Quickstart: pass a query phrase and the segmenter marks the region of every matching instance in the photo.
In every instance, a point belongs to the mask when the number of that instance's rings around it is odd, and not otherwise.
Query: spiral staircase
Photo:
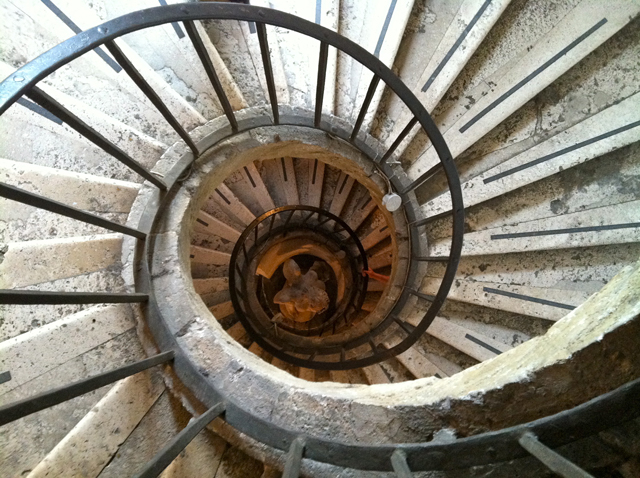
[[[2,244],[0,255],[0,476],[289,477],[302,476],[546,477],[640,477],[640,63],[640,3],[633,1],[457,0],[453,1],[257,0],[247,2],[1,0],[0,217]]]

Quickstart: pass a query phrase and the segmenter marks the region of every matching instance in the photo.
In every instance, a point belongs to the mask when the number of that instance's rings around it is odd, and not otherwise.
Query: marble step
[[[5,159],[0,159],[0,181],[5,183],[87,211],[96,212],[107,219],[123,224],[140,187],[134,183],[95,176]],[[14,201],[2,198],[0,202],[0,219],[5,225],[0,235],[0,242],[23,241],[50,239],[53,234],[56,238],[95,234],[102,234],[106,232],[103,228],[91,225]]]
[[[339,33],[348,38],[367,50],[383,62],[388,68],[392,66],[403,36],[414,4],[413,0],[401,2],[394,0],[377,0],[373,2],[360,2],[353,0],[341,0],[340,5]],[[374,74],[345,54],[338,54],[336,109],[336,115],[354,123],[359,113]],[[361,127],[362,131],[369,131],[384,90],[384,85],[378,84]]]
[[[640,242],[640,201],[637,200],[545,218],[541,218],[465,234],[462,256],[515,253],[519,252],[582,247]],[[434,240],[430,245],[430,255],[447,255],[449,251],[450,238]]]
[[[320,42],[308,36],[276,26],[274,30],[275,41],[279,49],[288,88],[290,104],[315,110]],[[340,0],[335,0],[296,2],[292,2],[285,0],[270,0],[266,2],[273,9],[286,12],[336,31],[338,27]],[[330,46],[328,50],[323,105],[323,113],[332,115],[334,111],[337,59],[337,50]]]
[[[64,336],[65,327],[57,334],[58,346],[46,347],[39,351],[44,354],[42,358],[38,357],[38,349],[28,350],[28,355],[35,358],[34,367],[46,366],[46,360],[57,361],[60,355],[66,360],[40,374],[16,388],[2,395],[1,400],[3,404],[17,401],[96,375],[144,358],[144,353],[135,330],[135,322],[132,317],[123,322],[124,318],[121,313],[113,317],[105,311],[103,319],[95,315],[96,323],[84,321],[82,330],[89,343],[103,334],[104,342],[82,352],[84,345],[80,344],[78,338]],[[3,445],[0,449],[0,476],[26,476],[45,459],[56,446],[111,389],[113,385],[107,385],[98,389],[3,426]],[[111,448],[114,442],[111,432],[117,430],[115,426],[108,434],[103,429],[99,435],[110,439],[100,443]],[[65,353],[64,340],[70,341],[70,348],[82,353],[75,356]],[[72,475],[64,473],[54,476],[83,476],[75,461],[78,455],[73,455],[76,472]],[[109,325],[113,326],[112,333],[119,328],[126,331],[109,339]],[[125,435],[118,434],[121,443]],[[98,461],[102,460],[104,455],[99,456]],[[88,439],[96,438],[83,435]],[[71,459],[72,454],[65,457]]]
[[[399,75],[404,82],[412,88],[412,92],[429,112],[433,112],[435,108],[491,30],[509,4],[510,0],[493,1],[489,0],[463,0],[430,5],[419,9],[416,17],[412,18],[407,28],[396,63],[401,65]],[[382,113],[384,123],[380,125],[379,135],[389,148],[413,117],[413,116],[394,94],[387,102]],[[397,148],[397,154],[401,156],[416,134],[420,127],[415,125]]]
[[[109,391],[49,453],[28,476],[32,478],[59,476],[76,476],[97,477],[113,458],[123,442],[136,428],[155,403],[164,390],[164,384],[159,376],[154,377],[152,371],[145,371],[117,382]]]
[[[134,328],[135,324],[128,305],[124,304],[96,306],[68,316],[4,341],[0,345],[0,370],[11,373],[11,380],[0,385],[0,400],[6,403],[1,397],[8,392],[24,385],[47,372],[89,351]]]
[[[198,246],[191,245],[190,248],[190,260],[195,263],[205,264],[222,265],[228,264],[231,256],[229,253]]]
[[[464,203],[465,207],[470,207],[563,171],[638,141],[640,137],[640,92],[606,109],[488,170],[462,184]],[[451,210],[450,194],[446,193],[424,204],[421,209],[428,218]]]
[[[194,108],[208,120],[223,114],[220,104],[198,56],[182,23],[169,23],[126,35],[125,41],[144,61]],[[200,22],[194,22],[233,109],[238,110],[247,106],[241,93]],[[86,7],[94,10],[96,18],[91,20],[103,22],[137,10],[156,7],[160,5],[156,0],[138,0],[134,3],[124,0],[93,2]],[[78,0],[65,0],[66,5],[76,7]],[[169,0],[168,4],[181,3]]]
[[[101,235],[7,243],[2,256],[3,260],[0,264],[0,289],[13,289],[80,275],[109,268],[113,266],[118,266],[120,262],[122,235],[118,234],[103,234]]]
[[[456,279],[446,299],[475,304],[494,309],[504,310],[524,315],[555,321],[560,319],[587,300],[591,293],[586,291],[554,288],[544,288],[492,282]],[[440,278],[425,278],[421,287],[421,292],[434,296],[440,285]]]
[[[611,4],[604,4],[595,0],[582,0],[563,20],[538,39],[537,43],[524,49],[521,55],[511,61],[491,77],[489,91],[482,96],[475,96],[473,104],[461,109],[455,120],[446,120],[447,125],[443,129],[445,139],[454,158],[467,149],[532,98],[625,26],[640,12],[640,5],[617,1],[613,9]],[[440,162],[434,149],[427,144],[427,148],[407,170],[410,179],[415,180]]]
[[[49,77],[41,83],[50,84],[70,96],[89,105],[109,116],[161,141],[170,143],[179,138],[162,116],[146,98],[124,71],[107,53],[105,47],[73,62],[71,66],[57,70],[55,75]],[[74,29],[80,29],[77,25],[73,29],[42,2],[35,0],[29,0],[22,2],[10,2],[22,15],[28,17],[34,26],[29,25],[32,30],[45,30],[49,36],[46,43],[41,42],[41,52],[58,44],[75,34]],[[145,77],[188,131],[205,120],[183,100],[147,65],[129,49],[121,45],[124,52],[137,67],[142,68]],[[34,40],[43,34],[34,33]]]
[[[1,116],[3,124],[9,123],[9,127],[1,133],[10,141],[1,149],[5,158],[84,172],[88,171],[80,165],[85,164],[92,166],[95,172],[100,175],[113,171],[123,179],[142,183],[142,178],[125,166],[94,145],[42,108],[25,98],[22,104],[13,105],[6,114]],[[76,98],[67,94],[41,81],[39,88],[52,97],[80,119],[147,169],[154,167],[167,146],[159,141]],[[36,131],[29,121],[38,116],[36,125],[46,130],[45,137],[47,141],[44,145],[35,139]],[[14,69],[5,63],[0,63],[0,75],[13,73]],[[101,151],[94,157],[88,156],[86,152],[93,150]],[[16,137],[25,138],[24,142],[15,142]],[[17,124],[10,124],[16,118]],[[37,109],[36,113],[28,108]],[[78,162],[78,156],[84,159]],[[17,129],[21,125],[25,129]]]
[[[437,316],[427,330],[428,334],[442,341],[475,359],[479,361],[483,361],[492,358],[501,353],[510,350],[512,347],[468,328],[457,324],[447,319]],[[410,319],[409,322],[413,321],[413,325],[417,325],[416,320]]]

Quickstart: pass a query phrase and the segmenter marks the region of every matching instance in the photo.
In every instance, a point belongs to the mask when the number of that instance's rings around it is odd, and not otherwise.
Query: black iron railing
[[[540,452],[543,443],[555,448],[629,419],[640,414],[640,381],[635,381],[572,410],[516,427],[456,440],[446,444],[432,442],[373,446],[342,443],[314,436],[303,436],[297,431],[267,422],[242,406],[237,398],[227,394],[214,377],[205,378],[181,348],[158,307],[148,270],[154,251],[150,238],[164,208],[171,198],[168,192],[179,186],[179,181],[202,152],[223,140],[256,127],[289,124],[322,130],[354,145],[374,162],[401,196],[409,222],[413,252],[409,270],[409,284],[414,278],[419,261],[445,261],[448,265],[436,296],[424,296],[413,290],[405,289],[395,309],[386,320],[402,324],[397,315],[411,293],[432,304],[417,328],[406,328],[407,339],[375,360],[403,352],[425,332],[448,294],[460,257],[463,235],[463,205],[459,179],[447,145],[428,113],[406,85],[373,55],[349,40],[323,27],[288,14],[268,9],[223,3],[190,3],[148,9],[121,17],[80,33],[48,51],[15,72],[0,84],[0,115],[25,96],[49,111],[89,140],[157,187],[155,199],[148,204],[135,230],[52,200],[5,184],[0,184],[0,196],[137,238],[140,242],[136,275],[136,294],[0,291],[1,302],[20,304],[146,302],[147,322],[161,353],[125,371],[115,371],[107,377],[87,379],[89,386],[75,384],[15,404],[10,404],[0,409],[0,417],[7,421],[47,406],[74,393],[81,393],[148,367],[171,360],[171,368],[208,410],[190,423],[145,469],[140,476],[156,476],[202,428],[219,416],[236,429],[259,442],[288,453],[284,477],[290,478],[298,475],[303,457],[340,466],[366,470],[395,471],[399,477],[409,476],[410,471],[461,468],[513,459],[532,453],[547,463],[549,455]],[[161,179],[36,86],[41,80],[73,60],[104,45],[190,149]],[[229,132],[195,143],[114,41],[127,33],[173,22],[182,22],[209,77],[229,122]],[[261,121],[247,122],[238,120],[228,101],[193,22],[206,19],[235,20],[256,23],[272,114]],[[312,118],[281,118],[271,65],[266,24],[298,32],[318,40],[320,47],[315,113]],[[330,120],[322,114],[328,47],[342,51],[374,74],[353,128],[349,131],[334,128]],[[421,225],[432,219],[421,219],[413,208],[412,191],[439,170],[445,171],[452,203],[452,241],[449,257],[424,257],[417,246]],[[414,116],[388,150],[381,154],[371,147],[366,134],[360,131],[377,87],[382,83],[398,96]],[[416,123],[423,128],[439,156],[441,163],[410,184],[404,184],[388,163],[398,145]]]

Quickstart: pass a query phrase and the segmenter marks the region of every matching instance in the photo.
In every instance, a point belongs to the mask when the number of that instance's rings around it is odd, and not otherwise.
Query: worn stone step
[[[474,98],[474,103],[461,114],[448,128],[444,128],[444,136],[454,158],[472,145],[519,108],[630,22],[640,12],[640,6],[626,2],[616,3],[616,7],[593,0],[583,0],[570,11],[563,20],[538,39],[537,43],[523,50],[522,54],[512,61],[491,78],[491,90],[483,96]],[[407,169],[408,176],[414,180],[440,162],[434,149],[430,147]]]
[[[414,6],[414,16],[410,20],[396,60],[400,65],[399,77],[409,86],[428,112],[432,112],[481,44],[509,4],[510,0],[493,1],[489,0],[462,0],[429,5],[418,9]],[[395,95],[389,97],[382,113],[384,123],[379,126],[379,134],[389,148],[412,118],[414,117]],[[421,126],[415,126],[397,148],[397,154],[401,156]]]
[[[0,397],[8,392],[25,384],[50,370],[67,362],[129,330],[133,329],[135,324],[127,304],[98,306],[73,314],[0,343],[0,370],[11,372],[11,380],[0,385]]]
[[[208,120],[224,114],[220,104],[199,58],[183,25],[178,23],[169,23],[139,32],[134,32],[127,35],[125,41],[143,60],[195,109]],[[199,22],[194,22],[233,109],[241,109],[247,106],[241,93],[203,28]],[[159,3],[152,0],[138,0],[134,3],[120,0],[93,2],[87,6],[94,10],[96,17],[94,21],[106,21],[140,9],[158,7]],[[67,5],[76,7],[77,0],[65,0]],[[180,3],[172,0],[167,4]]]
[[[113,60],[103,47],[99,53],[87,53],[86,64],[78,60],[73,62],[72,67],[62,68],[43,82],[50,84],[64,93],[92,106],[106,115],[164,142],[172,142],[179,137],[156,109],[139,90],[124,71]],[[69,26],[42,2],[35,0],[28,0],[24,2],[9,2],[23,15],[28,17],[35,23],[31,28],[45,30],[50,36],[47,43],[41,45],[41,52],[76,34]],[[165,102],[172,106],[172,111],[188,130],[203,122],[203,118],[192,115],[195,111],[189,112],[190,107],[161,79],[131,51],[124,47],[122,48],[138,68],[145,68],[144,74]],[[78,74],[84,78],[83,88],[78,89]]]
[[[484,335],[471,330],[463,326],[456,324],[451,321],[441,317],[436,317],[427,330],[428,334],[444,342],[479,361],[483,361],[492,358],[501,353],[510,350],[512,347]],[[417,325],[417,322],[413,321],[413,325]],[[408,321],[412,322],[413,318]]]
[[[465,207],[470,207],[563,171],[638,141],[640,137],[640,92],[604,110],[519,154],[495,167],[467,181],[462,184]],[[421,210],[429,217],[451,210],[450,194],[446,193],[424,204]]]
[[[52,239],[10,243],[6,245],[6,249],[2,256],[4,260],[0,264],[0,288],[7,289],[13,289],[80,275],[119,265],[122,242],[122,234],[103,234],[102,235],[77,237],[62,239]]]
[[[313,110],[315,108],[318,68],[319,42],[313,38],[285,29],[276,27],[274,31],[282,62],[287,82],[290,104],[297,106],[303,106]],[[334,31],[338,31],[338,24],[340,4],[339,0],[326,0],[322,2],[290,2],[286,0],[271,0],[267,2],[271,8],[292,14],[330,29]],[[333,114],[334,110],[336,69],[337,65],[337,50],[330,46],[328,53],[323,104],[323,112],[327,114]]]
[[[477,255],[500,254],[529,251],[581,247],[638,242],[640,238],[640,201],[629,201],[623,203],[556,216],[532,220],[510,225],[465,234],[462,255]],[[448,255],[450,239],[435,240],[430,247],[430,255]]]
[[[586,291],[555,288],[544,288],[492,282],[456,279],[446,299],[481,305],[487,307],[555,321],[560,319],[587,300],[591,293]],[[426,294],[435,295],[441,282],[440,278],[425,278],[422,284],[421,291]]]

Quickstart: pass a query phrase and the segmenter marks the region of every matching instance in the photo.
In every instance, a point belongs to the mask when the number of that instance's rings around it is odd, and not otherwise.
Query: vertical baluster
[[[314,123],[316,128],[320,127],[322,112],[324,94],[326,78],[326,74],[328,54],[328,44],[321,41],[319,59],[317,83],[315,114]]]
[[[185,142],[192,151],[195,157],[199,157],[199,152],[197,147],[189,135],[179,122],[173,115],[158,95],[123,53],[114,41],[107,41],[105,46],[129,76],[143,93],[147,97],[176,132]]]
[[[372,100],[380,79],[376,74],[372,79],[367,92],[359,114],[350,139],[354,141],[361,127],[369,107]]]
[[[223,88],[210,57],[199,34],[193,21],[187,20],[183,22],[186,30],[190,38],[208,76],[217,95],[221,105],[234,133],[238,132],[238,124],[232,108]]]
[[[413,127],[417,124],[418,120],[415,116],[405,127],[384,155],[379,162],[380,164],[384,164],[393,153],[397,149],[400,144],[409,133]]]
[[[406,453],[400,449],[396,449],[393,453],[391,457],[391,462],[395,473],[398,478],[412,478],[412,473],[409,467],[407,462]]]
[[[146,169],[116,145],[112,143],[88,125],[58,102],[53,97],[36,87],[31,88],[25,95],[40,106],[44,108],[75,130],[91,142],[161,189],[166,190],[166,184],[158,178],[154,176]]]
[[[268,42],[266,28],[264,23],[257,22],[256,24],[261,53],[268,90],[270,100],[272,109],[275,126],[279,124],[279,119],[278,102],[270,55]]]
[[[298,478],[300,474],[302,460],[305,444],[303,437],[298,437],[293,440],[290,446],[289,452],[288,452],[282,478]]]
[[[520,437],[518,441],[521,446],[553,472],[565,478],[595,478],[577,466],[573,463],[541,443],[533,433],[527,432]]]

